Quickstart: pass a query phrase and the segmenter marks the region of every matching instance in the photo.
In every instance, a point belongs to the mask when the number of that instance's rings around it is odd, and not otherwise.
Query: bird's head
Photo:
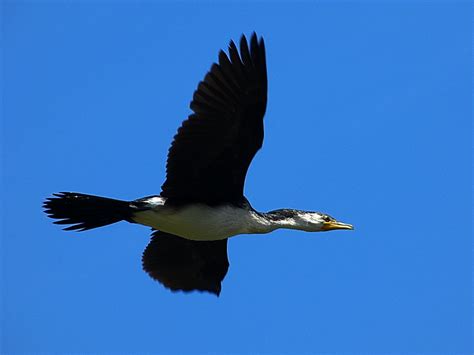
[[[266,213],[267,218],[278,224],[283,228],[296,229],[311,232],[327,231],[340,229],[353,230],[353,225],[340,222],[328,215],[320,212],[305,211],[289,209],[281,209]]]

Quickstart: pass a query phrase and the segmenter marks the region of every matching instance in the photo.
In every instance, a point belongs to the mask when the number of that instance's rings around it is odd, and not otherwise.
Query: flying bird
[[[267,104],[267,72],[264,40],[253,32],[249,42],[242,34],[239,49],[234,42],[230,41],[227,54],[221,50],[218,56],[218,62],[214,63],[195,91],[190,106],[192,112],[177,131],[168,153],[166,168],[166,180],[162,186],[160,194],[130,201],[126,201],[72,192],[62,192],[54,194],[44,202],[44,211],[50,217],[58,220],[53,223],[67,225],[66,231],[83,231],[123,221],[144,225],[153,228],[152,237],[142,256],[142,268],[154,279],[173,291],[206,291],[219,296],[221,289],[221,283],[228,271],[227,238],[242,234],[263,234],[282,228],[314,232],[342,229],[353,229],[352,225],[340,222],[325,213],[288,209],[279,209],[264,213],[255,210],[244,195],[244,184],[247,171],[254,156],[262,146],[264,135],[263,120]]]

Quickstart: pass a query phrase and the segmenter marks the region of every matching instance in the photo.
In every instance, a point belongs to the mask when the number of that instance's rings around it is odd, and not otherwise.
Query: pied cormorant
[[[263,119],[267,103],[267,76],[264,41],[253,33],[249,42],[242,34],[239,51],[232,40],[229,45],[228,54],[221,50],[218,57],[218,63],[214,63],[195,91],[190,106],[193,112],[178,130],[170,147],[166,167],[166,178],[160,194],[131,201],[125,201],[72,192],[63,192],[55,194],[44,202],[45,211],[50,218],[59,219],[53,223],[71,225],[63,229],[70,231],[83,231],[123,221],[145,225],[153,229],[152,237],[142,256],[143,269],[152,277],[171,290],[191,291],[195,290],[206,291],[219,295],[222,281],[228,271],[227,238],[240,234],[267,233],[280,228],[294,229],[312,232],[340,229],[354,229],[351,225],[339,222],[325,213],[285,209],[276,210],[265,213],[256,211],[244,196],[243,190],[246,173],[253,158],[262,145],[264,134]]]

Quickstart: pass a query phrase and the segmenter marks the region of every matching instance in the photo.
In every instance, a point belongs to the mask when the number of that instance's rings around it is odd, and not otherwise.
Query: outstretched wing
[[[267,100],[267,77],[264,42],[262,38],[258,39],[254,32],[249,43],[243,35],[240,41],[240,53],[232,40],[229,46],[229,56],[220,50],[218,64],[214,63],[194,94],[190,107],[194,111],[179,129],[169,151],[167,163],[167,178],[162,187],[161,195],[176,203],[182,200],[188,202],[202,202],[210,204],[217,204],[224,202],[239,201],[243,196],[243,188],[246,174],[251,161],[262,145],[264,136],[263,121]]]
[[[221,290],[221,282],[224,278],[227,272],[229,265],[227,255],[227,239],[214,241],[192,241],[174,235],[159,231],[154,231],[150,242],[143,253],[142,260],[143,269],[154,279],[158,281],[168,288],[174,291],[180,290],[185,291],[190,291],[194,290],[205,291],[219,295]]]

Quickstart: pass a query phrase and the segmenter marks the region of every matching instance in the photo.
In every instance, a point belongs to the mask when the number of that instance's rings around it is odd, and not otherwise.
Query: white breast
[[[216,207],[211,207],[201,204],[195,204],[178,208],[167,207],[163,205],[159,205],[150,210],[135,213],[133,220],[138,223],[152,227],[152,228],[193,240],[218,240],[227,238],[238,234],[253,233],[264,233],[269,231],[266,221],[253,211],[248,210],[229,205]]]

